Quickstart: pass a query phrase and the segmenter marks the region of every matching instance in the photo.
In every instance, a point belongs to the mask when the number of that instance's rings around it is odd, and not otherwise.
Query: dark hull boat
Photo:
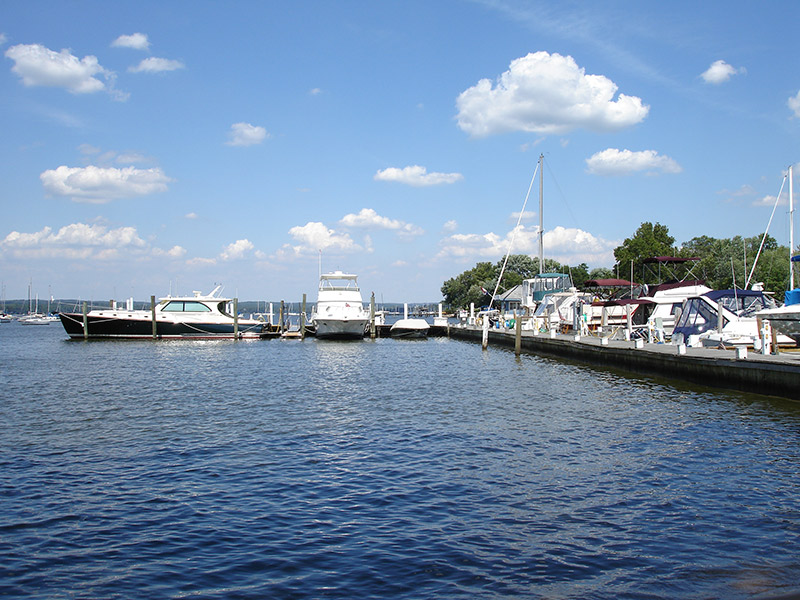
[[[60,313],[59,317],[66,332],[71,338],[142,339],[148,338],[175,339],[261,338],[271,334],[271,326],[263,320],[245,319],[233,316],[228,309],[231,300],[217,296],[218,288],[205,297],[196,291],[194,296],[161,298],[154,310],[127,310],[116,308],[93,310],[86,313]],[[155,313],[155,332],[153,321]]]

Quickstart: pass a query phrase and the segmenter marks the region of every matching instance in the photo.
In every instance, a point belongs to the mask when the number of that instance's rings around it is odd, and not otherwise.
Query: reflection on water
[[[0,325],[4,354],[0,409],[0,548],[3,558],[0,595],[15,597],[392,598],[537,598],[748,597],[789,592],[800,578],[796,557],[800,520],[795,491],[800,483],[799,406],[754,396],[696,389],[653,379],[632,378],[572,364],[439,338],[414,343],[390,339],[345,343],[312,340],[124,342],[67,342],[57,328],[28,328]]]

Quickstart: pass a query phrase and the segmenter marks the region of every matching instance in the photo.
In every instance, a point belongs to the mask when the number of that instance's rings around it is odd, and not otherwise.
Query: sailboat
[[[57,319],[50,318],[50,314],[46,315],[39,313],[38,302],[38,293],[36,296],[35,310],[32,301],[32,293],[31,289],[32,285],[29,283],[28,295],[29,305],[29,310],[27,314],[19,318],[19,322],[24,325],[48,325]]]

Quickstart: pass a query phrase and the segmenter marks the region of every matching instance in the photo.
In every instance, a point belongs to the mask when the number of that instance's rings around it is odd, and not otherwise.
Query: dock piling
[[[84,339],[88,339],[88,312],[87,303],[85,300],[82,304],[83,328],[83,335]]]
[[[157,339],[157,332],[156,309],[156,305],[155,296],[151,294],[151,309],[152,331],[152,335],[153,339]]]

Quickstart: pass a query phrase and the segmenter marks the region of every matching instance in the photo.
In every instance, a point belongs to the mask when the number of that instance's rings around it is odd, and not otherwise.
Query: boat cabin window
[[[207,306],[201,302],[189,301],[171,301],[164,306],[161,312],[209,312],[212,310]]]

